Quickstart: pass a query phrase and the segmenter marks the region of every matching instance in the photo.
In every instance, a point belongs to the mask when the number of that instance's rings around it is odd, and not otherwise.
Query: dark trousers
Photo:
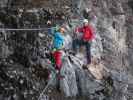
[[[78,39],[74,39],[73,42],[73,49],[76,54],[77,52],[77,51],[81,46],[85,46],[86,50],[87,62],[89,65],[91,62],[91,43],[90,43],[87,41],[80,40]]]
[[[85,46],[86,50],[87,60],[87,64],[90,64],[91,62],[91,43],[87,42],[89,41],[80,41],[82,42],[81,45],[81,46]]]

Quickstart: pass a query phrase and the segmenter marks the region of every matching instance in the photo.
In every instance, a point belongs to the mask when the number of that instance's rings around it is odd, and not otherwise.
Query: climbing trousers
[[[60,71],[60,70],[62,66],[62,53],[59,51],[54,51],[53,55],[55,62],[55,68]]]
[[[81,46],[85,46],[86,50],[87,60],[87,64],[90,64],[91,62],[91,43],[87,41],[83,41],[82,39],[81,44]]]

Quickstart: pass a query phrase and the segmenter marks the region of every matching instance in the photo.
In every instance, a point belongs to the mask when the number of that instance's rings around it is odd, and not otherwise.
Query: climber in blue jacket
[[[54,38],[53,43],[53,48],[57,50],[58,50],[62,49],[64,41],[64,37],[63,36],[65,30],[62,26],[60,29],[57,25],[56,27],[54,27],[48,30],[48,33],[52,35],[53,35],[53,40]]]
[[[63,35],[65,31],[66,30],[62,27],[57,27],[59,26],[52,28],[51,27],[48,31],[48,33],[53,35],[53,50],[52,55],[54,59],[55,65],[55,67],[57,71],[58,74],[59,72],[59,78],[62,78],[61,74],[60,76],[60,72],[62,65],[62,52],[61,51],[63,48],[64,40],[65,42]]]
[[[56,32],[54,35],[54,41],[53,42],[54,48],[58,50],[62,48],[63,47],[64,39],[62,35],[63,32]],[[62,29],[59,30],[62,31]]]

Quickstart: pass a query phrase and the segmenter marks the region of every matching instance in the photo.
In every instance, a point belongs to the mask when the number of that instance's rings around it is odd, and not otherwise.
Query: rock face
[[[67,49],[71,48],[72,41],[72,37],[73,29],[78,25],[82,23],[83,17],[87,17],[90,23],[93,27],[95,31],[95,40],[92,41],[92,47],[91,47],[93,62],[85,69],[81,68],[84,63],[84,55],[83,53],[75,55],[69,54],[64,55],[63,67],[61,71],[65,78],[59,81],[55,80],[51,85],[55,87],[56,83],[59,83],[62,94],[61,92],[57,97],[58,92],[54,88],[53,92],[49,93],[50,89],[48,87],[47,93],[43,93],[41,100],[68,100],[74,99],[77,100],[89,100],[133,100],[133,78],[132,74],[133,70],[132,66],[133,64],[133,44],[132,40],[133,32],[133,4],[132,0],[27,0],[0,0],[0,28],[4,27],[9,28],[36,28],[51,27],[46,24],[48,20],[52,20],[53,25],[58,24],[64,23],[68,30],[66,35],[65,46]],[[50,50],[52,42],[52,37],[47,34],[47,29],[42,31],[10,31],[0,30],[0,96],[0,100],[37,100],[40,94],[41,94],[47,83],[48,69],[50,64],[47,64],[46,53]],[[87,16],[83,16],[83,10],[88,7],[88,12]]]

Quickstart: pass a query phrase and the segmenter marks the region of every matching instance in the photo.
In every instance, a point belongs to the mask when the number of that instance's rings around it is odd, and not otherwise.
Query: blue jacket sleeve
[[[62,33],[59,33],[57,34],[59,39],[63,42],[64,42],[64,39],[62,35],[60,34]]]

